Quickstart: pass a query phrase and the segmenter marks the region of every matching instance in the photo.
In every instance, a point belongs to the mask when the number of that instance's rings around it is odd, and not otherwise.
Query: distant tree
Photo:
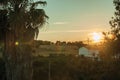
[[[74,45],[80,48],[81,47],[85,46],[85,44],[81,41],[78,41],[74,42]]]
[[[72,42],[67,42],[67,45],[70,45],[68,46],[72,45]]]
[[[59,45],[61,44],[61,41],[55,41],[57,42],[54,44]]]
[[[32,41],[33,41],[35,37],[37,37],[39,32],[39,28],[47,21],[45,20],[49,17],[45,14],[45,11],[40,6],[38,7],[39,4],[44,6],[46,3],[45,1],[37,0],[33,1],[35,0],[0,0],[0,42],[4,43],[4,55],[3,53],[5,63],[7,78],[7,80],[32,80],[32,65],[31,61],[32,51],[31,44],[32,46]]]

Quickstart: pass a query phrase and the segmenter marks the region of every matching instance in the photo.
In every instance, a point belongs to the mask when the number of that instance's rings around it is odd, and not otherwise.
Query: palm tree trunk
[[[9,31],[7,33],[6,31],[5,45],[5,49],[4,58],[6,65],[5,63],[6,71],[7,80],[32,80],[32,53],[31,46],[27,44],[25,44],[15,45],[15,38],[13,33]]]

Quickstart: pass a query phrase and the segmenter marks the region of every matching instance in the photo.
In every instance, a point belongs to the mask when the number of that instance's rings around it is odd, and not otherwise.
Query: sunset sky
[[[88,35],[93,32],[99,32],[108,31],[110,28],[109,22],[111,18],[114,14],[114,11],[113,0],[46,0],[47,2],[47,6],[43,7],[45,10],[47,15],[50,17],[47,24],[41,29],[39,34],[38,39],[42,40],[53,41],[55,41],[54,42],[58,40],[61,41],[79,41],[86,40],[91,37]]]

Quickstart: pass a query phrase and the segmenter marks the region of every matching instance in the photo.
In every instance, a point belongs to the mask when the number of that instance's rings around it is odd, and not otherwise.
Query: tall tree
[[[38,6],[39,4],[44,6],[46,3],[45,1],[37,0],[0,0],[0,42],[3,42],[4,44],[4,58],[6,65],[5,64],[6,68],[7,80],[32,80],[32,63],[31,59],[32,55],[32,47],[31,49],[32,41],[33,41],[35,37],[37,37],[39,32],[39,28],[46,22],[46,20],[48,17],[45,13],[41,6]]]
[[[109,49],[108,47],[108,49],[113,51],[111,51],[115,56],[116,57],[120,58],[120,48],[119,50],[120,46],[120,0],[113,0],[113,3],[115,7],[114,17],[111,18],[113,19],[109,22],[111,26],[111,32],[114,36],[115,37],[113,41],[110,43],[109,44],[111,45]]]
[[[115,7],[115,10],[114,17],[111,18],[113,19],[109,22],[111,26],[112,32],[115,36],[117,38],[115,39],[120,39],[120,0],[113,0],[113,3]]]

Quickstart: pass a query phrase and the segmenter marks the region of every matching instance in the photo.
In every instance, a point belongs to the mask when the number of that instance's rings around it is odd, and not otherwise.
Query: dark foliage
[[[56,56],[52,57],[54,56],[44,57],[34,57],[33,68],[33,80],[120,80],[120,70],[119,72],[120,66],[120,60],[106,61],[99,61],[88,58],[83,57],[79,56],[77,57],[73,56],[69,56],[59,55],[61,56]],[[5,80],[5,68],[4,63],[2,59],[0,59],[0,80]]]
[[[5,68],[5,64],[3,60],[3,59],[0,58],[0,80],[6,80]]]

